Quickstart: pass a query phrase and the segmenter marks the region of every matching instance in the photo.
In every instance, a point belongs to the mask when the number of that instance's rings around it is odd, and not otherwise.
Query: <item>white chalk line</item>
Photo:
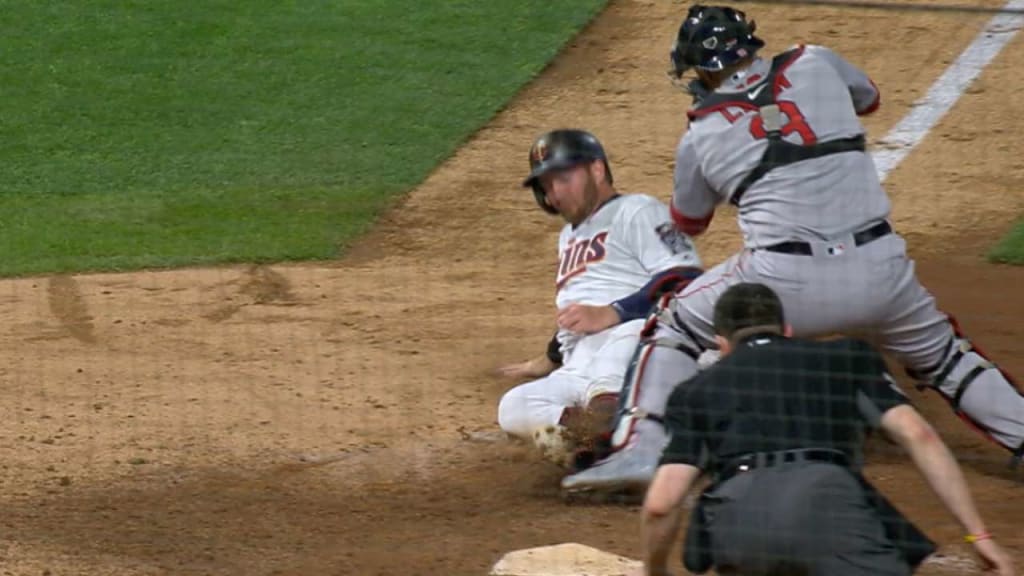
[[[924,138],[931,129],[941,120],[984,69],[1016,35],[1024,25],[1024,14],[1005,13],[993,17],[983,28],[972,42],[933,84],[925,95],[914,103],[911,110],[880,142],[881,148],[873,153],[879,179],[883,181]],[[1004,9],[1024,9],[1024,0],[1011,0],[1005,4]]]

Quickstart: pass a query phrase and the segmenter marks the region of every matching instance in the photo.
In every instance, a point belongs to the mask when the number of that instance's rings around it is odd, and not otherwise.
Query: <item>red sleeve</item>
[[[712,220],[714,215],[714,209],[706,216],[702,218],[690,218],[681,213],[674,205],[670,205],[670,210],[672,218],[679,230],[690,236],[697,236],[701,234],[705,231]]]

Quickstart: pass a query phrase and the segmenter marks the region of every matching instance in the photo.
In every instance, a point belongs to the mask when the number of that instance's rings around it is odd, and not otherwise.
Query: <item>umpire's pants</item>
[[[881,520],[853,475],[845,469],[828,463],[797,462],[774,467],[754,469],[731,478],[704,495],[705,515],[710,532],[713,561],[718,574],[741,574],[745,576],[799,576],[910,575],[911,569],[894,545],[885,536]]]

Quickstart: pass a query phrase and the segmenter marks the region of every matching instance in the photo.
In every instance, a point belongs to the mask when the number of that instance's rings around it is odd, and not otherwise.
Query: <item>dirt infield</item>
[[[542,351],[553,324],[553,279],[558,221],[543,214],[518,184],[525,170],[527,147],[538,133],[561,124],[590,128],[605,142],[620,189],[669,197],[674,147],[685,126],[686,99],[664,78],[668,50],[684,4],[622,0],[609,7],[534,84],[396,209],[343,260],[331,265],[263,266],[24,279],[0,283],[3,362],[0,373],[5,399],[0,411],[0,574],[479,575],[510,549],[573,541],[636,557],[636,511],[623,507],[566,507],[557,496],[558,472],[514,445],[494,441],[497,398],[511,384],[491,376],[494,366]],[[1024,375],[1023,269],[985,265],[982,252],[1024,210],[1024,154],[1016,135],[1024,133],[1024,118],[1006,112],[1024,105],[1024,82],[1008,68],[1024,56],[1019,36],[889,180],[896,226],[907,236],[925,282],[971,336],[1007,369]],[[984,16],[769,7],[749,6],[772,51],[796,42],[825,42],[864,67],[884,92],[882,109],[866,121],[874,140],[883,135],[978,32]],[[1024,470],[1008,474],[1005,455],[955,419],[936,396],[912,393],[962,460],[991,528],[1024,566]],[[879,445],[869,475],[954,556],[965,556],[957,527],[899,456]],[[725,210],[698,244],[707,263],[716,263],[740,245],[732,214]],[[965,573],[952,561],[921,573]]]

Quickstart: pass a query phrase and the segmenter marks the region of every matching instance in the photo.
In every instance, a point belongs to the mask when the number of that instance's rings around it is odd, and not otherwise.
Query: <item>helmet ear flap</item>
[[[545,191],[539,181],[533,181],[532,187],[537,204],[546,212],[555,215],[559,212],[548,202]]]

